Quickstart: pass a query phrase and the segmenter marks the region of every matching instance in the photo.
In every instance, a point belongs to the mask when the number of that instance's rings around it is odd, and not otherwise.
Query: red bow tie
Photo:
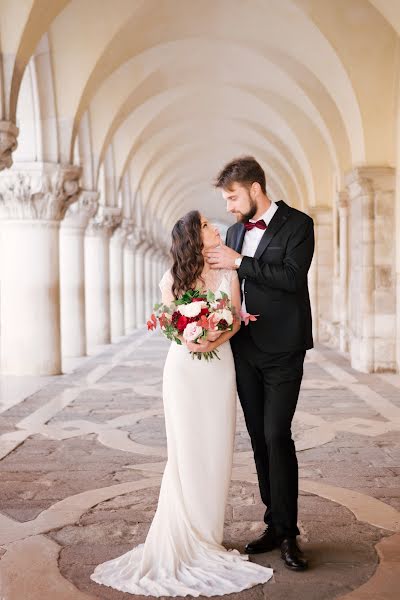
[[[263,230],[267,229],[267,226],[264,220],[261,219],[256,222],[250,222],[250,221],[244,224],[245,227],[247,231],[249,231],[256,227],[259,229]]]

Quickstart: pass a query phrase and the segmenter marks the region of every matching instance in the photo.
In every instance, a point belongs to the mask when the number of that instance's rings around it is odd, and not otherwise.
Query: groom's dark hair
[[[262,191],[265,195],[266,191],[266,183],[264,170],[262,168],[253,156],[244,156],[234,159],[226,164],[217,176],[214,182],[214,187],[226,189],[230,189],[235,182],[249,187],[255,182],[259,183]]]

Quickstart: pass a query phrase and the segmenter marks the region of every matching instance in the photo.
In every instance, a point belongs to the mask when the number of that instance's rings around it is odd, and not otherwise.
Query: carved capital
[[[97,236],[100,235],[104,235],[111,236],[115,230],[121,223],[122,219],[122,208],[110,207],[105,207],[100,205],[96,214],[90,221],[86,230],[87,235]]]
[[[134,226],[131,233],[129,237],[130,239],[130,243],[135,250],[144,244],[146,240],[146,232],[142,229],[136,226]]]
[[[312,217],[314,221],[316,226],[330,224],[332,217],[332,208],[325,206],[314,206],[309,208],[308,213]]]
[[[337,193],[336,201],[336,205],[339,210],[342,209],[347,209],[349,205],[349,199],[347,190],[343,190]]]
[[[63,222],[63,225],[69,227],[76,227],[82,229],[86,228],[90,219],[94,217],[98,209],[99,192],[88,190],[81,190],[77,202],[71,204],[66,212]]]
[[[18,127],[11,122],[7,121],[0,121],[0,171],[7,168],[11,167],[13,163],[12,154],[18,146],[17,138],[19,131]]]
[[[0,219],[7,219],[62,220],[69,206],[78,199],[79,191],[79,180],[81,173],[81,168],[74,165],[56,165],[47,163],[31,164],[31,168],[18,171],[8,171],[0,174]]]
[[[123,245],[128,239],[132,233],[134,225],[133,224],[133,220],[126,218],[122,218],[121,224],[116,228],[112,236],[112,242],[117,243],[115,244]]]
[[[395,171],[393,168],[384,166],[370,166],[368,167],[358,167],[347,173],[345,179],[346,187],[348,191],[350,201],[363,196],[368,198],[372,198],[376,191],[387,192],[393,192],[395,183],[394,181]]]

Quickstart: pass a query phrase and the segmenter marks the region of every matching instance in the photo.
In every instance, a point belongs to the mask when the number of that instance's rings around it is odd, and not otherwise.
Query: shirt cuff
[[[239,269],[240,266],[243,259],[243,256],[240,256],[236,258],[234,262],[236,268]]]

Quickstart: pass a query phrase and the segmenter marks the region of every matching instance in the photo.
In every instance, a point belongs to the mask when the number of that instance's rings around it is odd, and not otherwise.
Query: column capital
[[[134,225],[133,229],[130,235],[129,236],[129,242],[134,250],[141,250],[144,246],[146,243],[147,234],[146,234],[145,230],[139,227]]]
[[[9,121],[0,121],[0,171],[7,168],[11,167],[13,163],[12,154],[16,149],[18,144],[17,139],[19,132],[18,127],[13,123]]]
[[[377,188],[385,192],[388,191],[393,191],[395,183],[395,169],[387,166],[367,166],[363,167],[357,167],[348,172],[345,176],[345,185],[350,200],[363,195],[372,195]]]
[[[8,219],[56,220],[60,221],[71,204],[77,201],[79,193],[79,180],[81,173],[81,168],[73,164],[64,165],[49,163],[24,163],[24,169],[7,171],[0,174],[0,219]]]
[[[347,211],[349,206],[349,196],[348,191],[349,190],[345,189],[344,190],[338,191],[336,197],[336,206],[339,213],[344,215]]]
[[[86,228],[90,219],[94,217],[98,209],[99,192],[91,190],[81,190],[77,201],[70,205],[66,212],[65,216],[62,222],[63,226],[82,229]]]
[[[92,219],[90,219],[86,232],[87,234],[92,236],[103,235],[111,236],[115,230],[120,224],[122,220],[122,209],[117,207],[109,207],[100,205],[96,213]]]
[[[331,222],[332,216],[332,208],[328,206],[319,205],[313,206],[308,208],[308,213],[314,220],[316,225],[323,224],[327,224]]]
[[[134,225],[133,219],[125,218],[127,217],[122,217],[121,224],[114,230],[112,237],[112,241],[118,244],[123,245],[128,239],[132,233]]]

